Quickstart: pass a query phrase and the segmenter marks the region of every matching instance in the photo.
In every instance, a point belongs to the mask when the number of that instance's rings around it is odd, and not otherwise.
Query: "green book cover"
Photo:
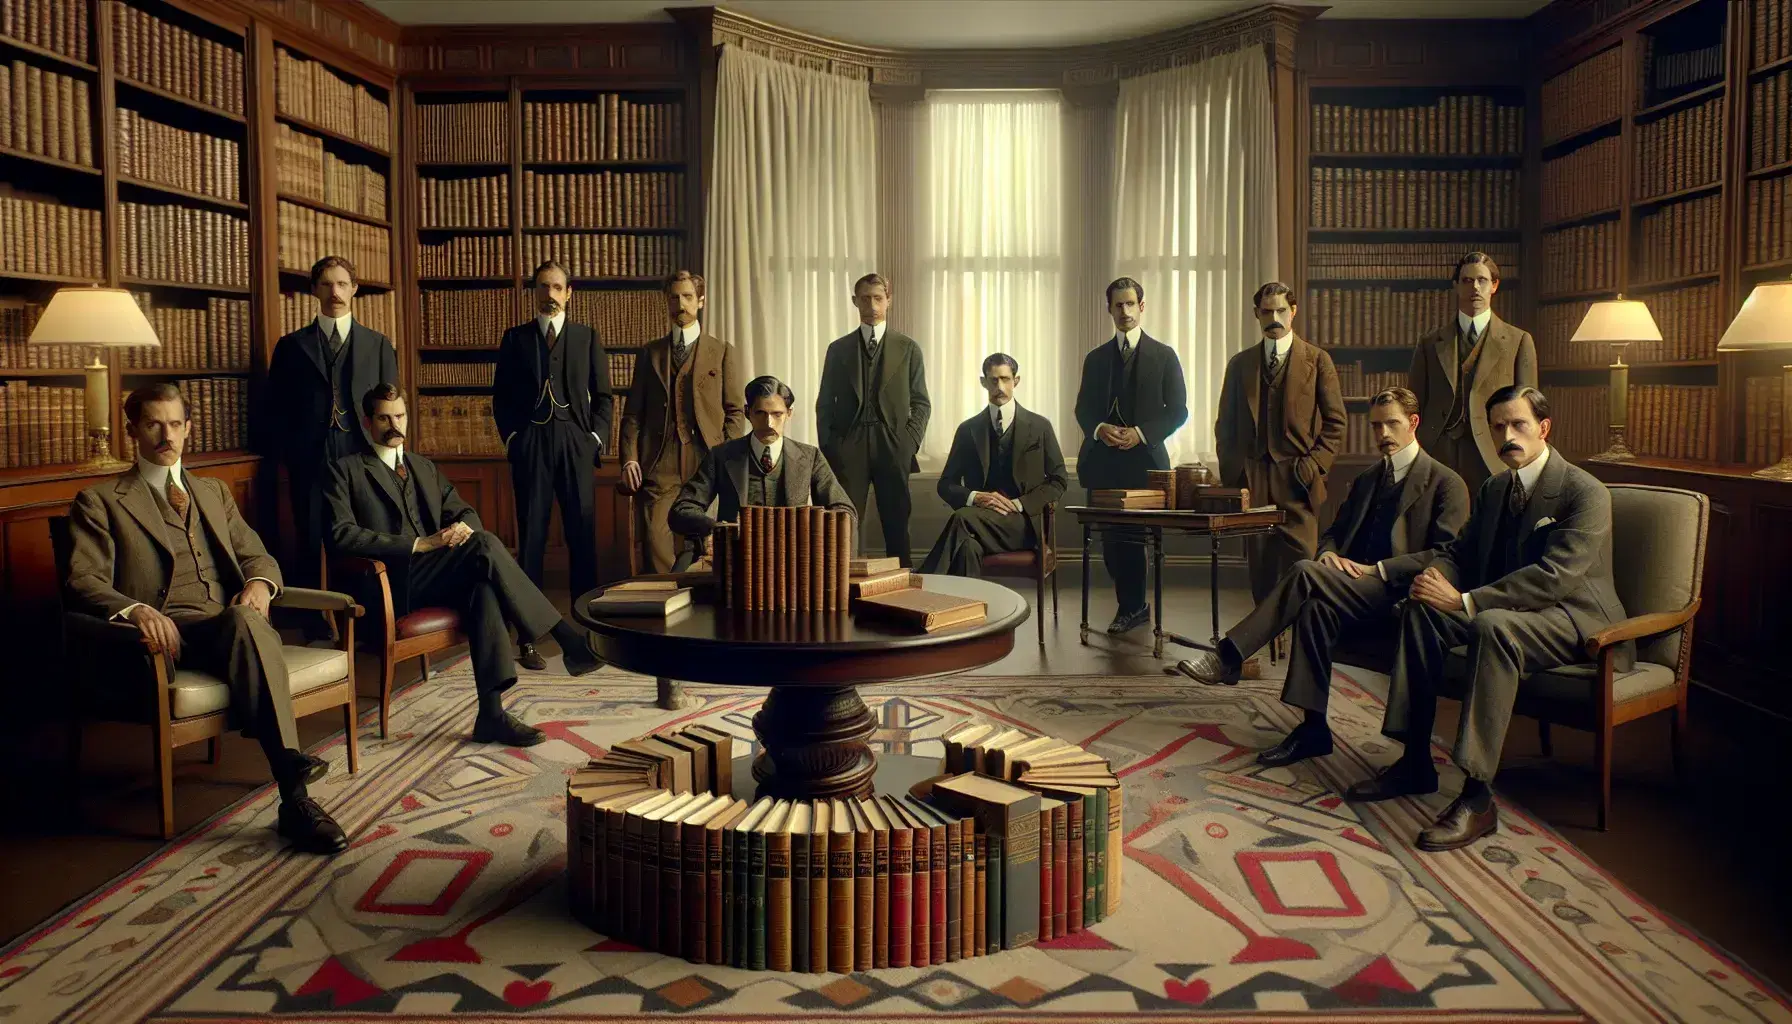
[[[791,816],[791,868],[793,970],[811,971],[810,946],[810,859],[811,851],[810,834],[812,807],[806,802],[793,808]]]
[[[722,890],[723,894],[722,911],[722,964],[735,965],[735,924],[737,917],[737,892],[735,872],[735,845],[737,833],[732,827],[722,833]]]
[[[771,799],[760,799],[747,816],[731,830],[734,843],[734,888],[732,902],[734,908],[733,937],[733,955],[729,962],[733,966],[746,968],[749,962],[751,913],[749,879],[750,837],[763,821],[774,805]],[[763,844],[761,850],[761,878],[763,881]]]
[[[747,968],[754,970],[764,970],[766,966],[766,924],[765,901],[766,875],[766,836],[761,829],[755,828],[748,836],[747,898],[745,915],[748,927],[748,947]]]
[[[1098,815],[1097,820],[1102,826],[1096,830],[1096,846],[1095,905],[1097,923],[1105,919],[1107,889],[1106,874],[1107,863],[1110,852],[1108,848],[1108,791],[1103,788],[1096,788],[1096,799]]]
[[[1090,926],[1100,920],[1095,903],[1096,894],[1097,836],[1099,831],[1093,823],[1104,820],[1095,816],[1100,811],[1099,796],[1101,790],[1084,798],[1083,856],[1084,860],[1084,897],[1082,906],[1084,927]]]

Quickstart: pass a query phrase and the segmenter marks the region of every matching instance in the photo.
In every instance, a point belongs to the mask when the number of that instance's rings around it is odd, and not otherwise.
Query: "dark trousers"
[[[553,505],[558,500],[569,557],[570,592],[575,599],[597,587],[594,460],[596,441],[568,420],[526,426],[512,441],[509,455],[517,506],[519,560],[524,571],[538,589],[544,586],[544,561]]]
[[[561,620],[558,612],[494,534],[482,529],[460,545],[412,556],[408,583],[409,607],[440,606],[460,607],[479,692],[502,692],[515,682],[516,670],[508,627],[515,624],[519,638],[530,642],[547,635]]]
[[[852,427],[845,437],[824,454],[863,522],[868,512],[868,491],[874,489],[887,555],[898,557],[903,568],[912,566],[909,525],[911,502],[908,486],[908,469],[912,455],[897,442],[892,429],[880,423],[862,423]]]
[[[1119,612],[1131,612],[1146,605],[1147,558],[1144,534],[1139,531],[1109,527],[1102,530],[1102,554],[1104,565],[1114,582]]]
[[[329,465],[337,458],[362,451],[365,447],[361,433],[332,430],[325,434],[315,458],[290,458],[286,463],[293,513],[295,539],[292,563],[281,560],[282,573],[289,585],[310,588],[319,587],[322,579],[322,542],[331,522],[323,496]]]
[[[287,770],[283,750],[299,748],[291,700],[289,677],[278,632],[260,613],[245,605],[231,605],[212,612],[172,612],[181,636],[182,648],[177,667],[195,670],[224,680],[230,691],[228,723],[256,739],[283,782],[278,773]],[[304,797],[303,788],[288,796]]]
[[[1294,645],[1281,698],[1287,704],[1321,714],[1327,710],[1334,651],[1344,631],[1392,623],[1391,612],[1401,594],[1388,587],[1373,571],[1357,579],[1312,560],[1301,560],[1244,619],[1226,633],[1241,655],[1248,658],[1288,627],[1295,626]]]
[[[1036,532],[1025,512],[1000,513],[981,507],[969,506],[954,509],[943,531],[923,563],[921,571],[925,573],[945,572],[952,575],[971,577],[981,576],[981,562],[985,553],[1032,550],[1036,545]]]
[[[1583,661],[1579,632],[1566,611],[1557,606],[1540,611],[1481,610],[1472,620],[1462,611],[1441,612],[1414,599],[1404,606],[1382,733],[1402,741],[1415,754],[1423,752],[1430,739],[1448,654],[1453,647],[1466,646],[1467,679],[1459,730],[1451,756],[1467,776],[1486,782],[1494,777],[1520,682],[1526,675]]]
[[[1464,429],[1459,437],[1448,433],[1439,438],[1435,449],[1427,448],[1427,452],[1460,475],[1467,486],[1471,501],[1478,496],[1480,487],[1491,475],[1471,429]]]
[[[1259,457],[1246,464],[1246,478],[1252,507],[1274,504],[1285,513],[1285,521],[1268,533],[1248,538],[1245,543],[1253,600],[1260,602],[1267,598],[1278,582],[1300,560],[1313,558],[1317,550],[1318,532],[1317,514],[1307,489],[1300,482],[1296,472],[1297,459],[1279,462]]]

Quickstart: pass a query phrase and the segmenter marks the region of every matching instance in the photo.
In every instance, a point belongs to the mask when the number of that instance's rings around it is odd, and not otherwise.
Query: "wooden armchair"
[[[982,573],[989,577],[1026,578],[1036,581],[1036,615],[1039,646],[1045,645],[1045,624],[1044,619],[1046,584],[1050,581],[1054,629],[1058,618],[1056,515],[1056,503],[1047,503],[1042,510],[1035,531],[1038,542],[1034,550],[986,554],[982,561]]]
[[[412,658],[419,659],[422,678],[427,681],[429,673],[429,654],[466,643],[459,610],[447,607],[428,607],[413,609],[403,616],[395,616],[388,570],[382,561],[336,554],[327,560],[326,581],[332,573],[339,579],[356,578],[366,587],[369,603],[381,614],[376,633],[380,658],[379,725],[381,739],[388,738],[391,692],[396,665]]]

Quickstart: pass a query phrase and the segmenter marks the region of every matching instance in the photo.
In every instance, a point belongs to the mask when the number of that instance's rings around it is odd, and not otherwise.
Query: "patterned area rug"
[[[330,777],[313,791],[352,835],[353,849],[332,860],[285,855],[274,838],[272,790],[249,797],[0,954],[0,1021],[96,1022],[342,1019],[376,1014],[423,1022],[508,1018],[566,1021],[663,1015],[702,1020],[913,1020],[932,1017],[1052,1021],[1421,1018],[1430,1021],[1792,1021],[1786,996],[1637,898],[1518,808],[1506,806],[1499,836],[1452,855],[1417,855],[1410,841],[1448,796],[1353,808],[1335,794],[1393,756],[1377,735],[1380,703],[1342,672],[1335,681],[1336,754],[1290,771],[1258,768],[1252,756],[1295,722],[1268,679],[1228,689],[1175,685],[1154,679],[966,677],[865,689],[883,724],[875,742],[890,752],[938,754],[940,735],[966,716],[986,716],[1093,746],[1126,776],[1126,879],[1122,912],[1090,930],[1043,946],[949,964],[848,975],[777,974],[691,964],[609,941],[571,921],[564,909],[563,778],[608,744],[672,723],[703,719],[749,742],[762,690],[690,687],[702,706],[678,713],[654,710],[652,681],[610,672],[577,681],[532,673],[513,693],[512,708],[553,737],[528,751],[469,744],[471,674],[464,663],[399,698],[390,742],[365,734],[361,772],[349,778],[338,739]]]

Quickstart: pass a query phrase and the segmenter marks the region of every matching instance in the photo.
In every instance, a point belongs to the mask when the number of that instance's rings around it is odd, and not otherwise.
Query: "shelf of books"
[[[1792,278],[1792,0],[1761,0],[1748,6],[1745,87],[1737,92],[1748,136],[1736,140],[1745,150],[1740,223],[1731,237],[1738,240],[1741,267],[1735,301],[1744,300],[1753,286],[1766,280]],[[1728,396],[1727,406],[1739,409],[1735,458],[1748,467],[1772,466],[1789,450],[1781,365],[1789,361],[1784,353],[1767,353],[1740,360],[1733,378],[1741,394]]]

